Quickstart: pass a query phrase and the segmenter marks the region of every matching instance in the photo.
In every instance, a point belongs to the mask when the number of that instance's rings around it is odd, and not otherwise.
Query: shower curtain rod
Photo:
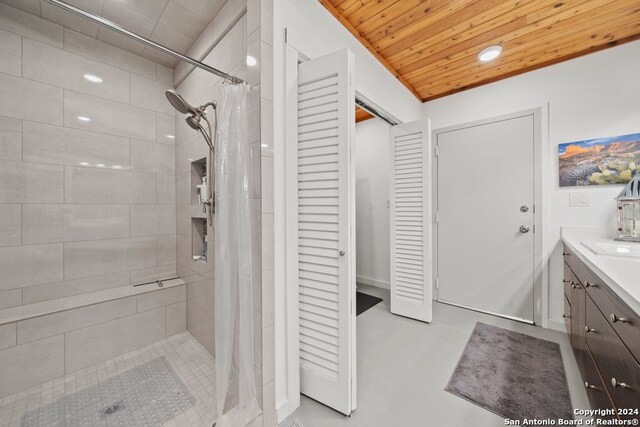
[[[182,54],[128,30],[113,22],[85,11],[60,0],[46,0],[47,2],[77,15],[81,16],[115,31],[149,46],[157,49],[164,53],[211,73],[229,80],[234,83],[244,83],[244,80],[219,70],[185,55]]]

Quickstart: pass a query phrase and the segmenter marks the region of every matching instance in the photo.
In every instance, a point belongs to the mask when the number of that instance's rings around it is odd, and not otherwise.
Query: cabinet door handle
[[[610,314],[610,319],[612,323],[615,323],[619,322],[624,323],[628,323],[628,320],[617,316],[613,313]]]
[[[572,254],[564,252],[561,254],[564,256],[569,256]]]
[[[563,279],[563,283],[568,284],[568,283],[572,283],[572,282],[571,280]]]
[[[589,333],[590,332],[596,332],[596,330],[587,326],[585,326],[585,332]]]
[[[586,282],[585,285],[588,289],[590,287],[597,288],[598,286],[596,284],[588,282]]]
[[[571,282],[571,285],[572,289],[579,289],[580,287],[577,283],[573,282]]]
[[[590,384],[587,382],[584,383],[585,387],[585,388],[590,389],[597,389],[595,390],[600,389],[594,385]]]
[[[631,389],[631,387],[627,384],[626,383],[617,381],[616,378],[611,378],[611,382],[613,387],[618,387]]]

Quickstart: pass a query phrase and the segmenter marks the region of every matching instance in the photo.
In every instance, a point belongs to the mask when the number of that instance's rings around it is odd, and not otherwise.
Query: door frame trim
[[[488,313],[486,311],[439,300],[438,289],[438,228],[436,220],[438,213],[438,135],[444,133],[490,123],[528,116],[532,116],[534,121],[534,144],[533,155],[534,169],[534,257],[533,261],[534,275],[533,321],[535,325],[541,325],[547,328],[548,320],[548,266],[543,261],[543,220],[546,207],[543,203],[542,190],[543,184],[543,153],[548,145],[548,105],[538,107],[435,129],[432,132],[433,149],[432,164],[432,177],[433,235],[432,239],[434,300],[450,305],[454,305],[480,312]],[[517,320],[510,316],[490,313],[513,320]]]

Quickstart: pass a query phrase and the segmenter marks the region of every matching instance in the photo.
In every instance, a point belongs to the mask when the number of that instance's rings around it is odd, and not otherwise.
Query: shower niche
[[[210,189],[208,179],[207,162],[207,158],[200,158],[191,162],[191,192],[192,216],[191,220],[192,242],[192,258],[194,262],[202,262],[206,263],[208,260],[208,235],[207,212],[208,208],[203,203],[209,196]]]
[[[192,218],[192,252],[193,260],[197,262],[208,262],[208,237],[207,232],[208,230],[206,218]]]

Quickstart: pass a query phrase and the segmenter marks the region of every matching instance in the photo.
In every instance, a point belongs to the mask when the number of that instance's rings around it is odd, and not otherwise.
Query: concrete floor
[[[279,426],[288,427],[296,418],[306,427],[329,427],[336,426],[383,427],[396,426],[419,427],[425,426],[446,427],[472,426],[477,427],[504,426],[504,419],[444,390],[476,322],[482,322],[559,343],[561,348],[572,401],[574,408],[590,408],[569,341],[566,334],[438,303],[434,303],[433,323],[428,324],[391,314],[389,310],[389,292],[383,289],[358,284],[358,290],[384,299],[384,301],[357,317],[357,408],[349,418],[303,396],[301,406]]]

